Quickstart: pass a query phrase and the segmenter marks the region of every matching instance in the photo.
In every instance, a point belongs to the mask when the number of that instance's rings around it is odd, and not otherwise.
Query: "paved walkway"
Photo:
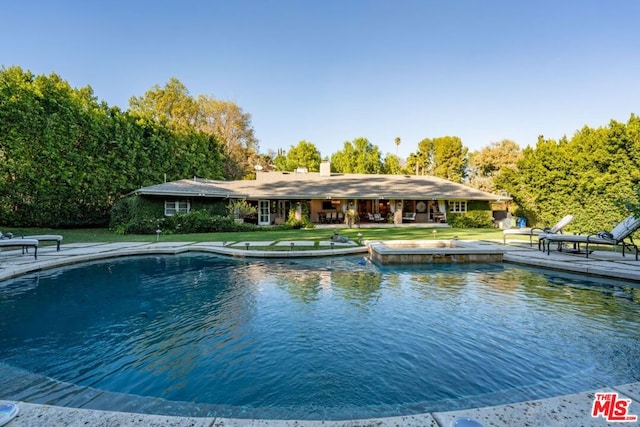
[[[623,257],[621,253],[609,250],[592,252],[587,259],[584,254],[572,254],[564,252],[551,251],[549,255],[545,252],[538,251],[535,244],[533,250],[528,243],[521,246],[506,246],[507,250],[504,256],[505,261],[575,273],[593,275],[616,279],[621,279],[640,283],[640,261],[636,261],[634,255],[627,254]]]
[[[447,427],[455,420],[461,417],[472,417],[486,426],[585,426],[626,425],[619,423],[607,423],[603,417],[593,418],[591,412],[596,392],[617,392],[620,399],[631,399],[628,414],[640,415],[640,383],[621,385],[609,385],[598,390],[534,401],[449,412],[428,413],[419,415],[367,420],[335,421],[287,421],[210,418],[187,418],[102,411],[21,403],[19,416],[9,423],[7,427],[38,426],[104,426],[123,425],[146,426],[284,426],[339,427],[372,426],[420,426]],[[149,243],[135,242],[113,243],[63,244],[59,253],[53,245],[39,248],[37,261],[32,254],[22,254],[20,250],[6,250],[0,253],[0,280],[43,269],[110,257],[145,254],[176,254],[189,251],[211,252],[232,256],[287,257],[310,256],[326,256],[343,254],[362,253],[367,248],[350,246],[311,250],[295,250],[306,245],[302,242],[279,242],[161,242]],[[553,252],[549,255],[530,248],[527,244],[506,246],[505,261],[578,273],[592,274],[616,280],[624,279],[635,281],[640,287],[640,263],[632,256],[623,257],[618,253],[606,251],[591,254],[589,260],[582,255]],[[278,245],[291,247],[290,251],[254,250],[250,248]],[[322,247],[331,246],[326,241]]]

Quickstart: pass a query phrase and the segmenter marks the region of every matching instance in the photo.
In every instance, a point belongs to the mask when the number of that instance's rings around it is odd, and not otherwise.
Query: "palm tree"
[[[401,142],[401,138],[400,137],[396,137],[394,141],[396,145],[396,157],[398,154],[398,148]]]

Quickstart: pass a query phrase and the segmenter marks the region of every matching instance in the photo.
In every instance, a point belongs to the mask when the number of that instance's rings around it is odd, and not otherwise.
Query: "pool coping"
[[[393,427],[398,426],[419,427],[448,427],[456,419],[467,417],[477,420],[485,426],[533,426],[560,427],[577,425],[584,426],[610,426],[603,417],[592,417],[591,413],[596,393],[618,393],[618,399],[627,399],[631,401],[628,414],[636,415],[640,414],[640,382],[625,385],[543,399],[501,405],[444,412],[436,412],[413,415],[366,419],[329,421],[325,420],[276,420],[209,417],[182,417],[54,406],[21,402],[16,402],[20,408],[19,415],[6,427],[18,427],[39,425],[92,426],[134,425],[147,426],[173,426],[177,427],[198,426],[235,427],[258,426],[293,427]]]
[[[630,399],[629,414],[640,415],[640,382],[616,386],[607,386],[601,389],[537,400],[461,410],[382,418],[334,421],[318,420],[276,420],[206,417],[180,417],[65,407],[19,402],[20,414],[6,426],[15,427],[46,424],[71,426],[76,425],[108,426],[114,425],[177,426],[277,426],[284,427],[301,426],[317,427],[321,426],[338,427],[371,426],[422,426],[447,427],[458,417],[471,417],[488,426],[534,425],[557,426],[575,425],[592,426],[611,425],[602,416],[595,418],[591,416],[595,393],[618,393],[621,398]],[[39,250],[39,260],[34,260],[31,254],[19,255],[17,251],[5,251],[0,254],[0,281],[32,272],[96,260],[126,256],[162,254],[171,255],[194,251],[246,258],[283,258],[351,255],[368,252],[367,246],[341,247],[330,249],[278,251],[264,251],[231,248],[219,242],[153,242],[124,242],[120,243],[64,244],[60,252],[55,252],[55,247],[45,246]],[[640,282],[640,263],[629,257],[624,258],[613,252],[595,253],[588,259],[565,253],[544,254],[527,246],[506,246],[496,243],[504,252],[504,261],[525,265],[583,274]]]

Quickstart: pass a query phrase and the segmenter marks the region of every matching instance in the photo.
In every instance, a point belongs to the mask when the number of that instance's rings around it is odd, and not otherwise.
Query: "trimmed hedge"
[[[0,221],[4,226],[19,227],[43,227],[66,228],[106,226],[110,218],[110,210],[119,198],[138,188],[162,182],[197,176],[218,179],[224,178],[222,157],[224,149],[213,136],[193,130],[175,131],[169,124],[138,113],[121,110],[98,101],[90,87],[75,88],[56,74],[35,75],[18,67],[0,67]]]
[[[447,221],[453,228],[493,228],[493,219],[491,215],[491,211],[471,211],[466,213],[449,213],[447,217]]]
[[[137,218],[129,221],[114,228],[115,232],[121,234],[155,234],[158,229],[164,234],[174,234],[178,233],[182,234],[197,233],[244,231],[252,231],[258,228],[256,225],[244,223],[236,223],[234,219],[224,216],[212,215],[204,211],[192,211],[187,214],[177,214],[173,216],[167,216],[147,218]]]
[[[218,205],[204,206],[199,206],[200,209],[193,209],[187,214],[177,214],[173,216],[165,216],[163,204],[156,201],[134,196],[121,199],[114,206],[111,211],[110,229],[119,234],[155,234],[159,228],[163,234],[172,234],[179,233],[183,234],[194,233],[241,231],[250,231],[258,229],[256,225],[244,223],[236,223],[234,219],[217,213],[222,211]]]

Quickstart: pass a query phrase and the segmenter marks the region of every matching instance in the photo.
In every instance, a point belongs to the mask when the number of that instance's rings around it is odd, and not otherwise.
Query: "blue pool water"
[[[192,254],[118,259],[48,271],[0,283],[0,398],[107,409],[187,415],[270,418],[341,419],[400,415],[512,402],[586,390],[640,380],[640,291],[624,284],[612,284],[500,264],[484,264],[381,267],[363,262],[361,257],[287,261],[250,261]]]

